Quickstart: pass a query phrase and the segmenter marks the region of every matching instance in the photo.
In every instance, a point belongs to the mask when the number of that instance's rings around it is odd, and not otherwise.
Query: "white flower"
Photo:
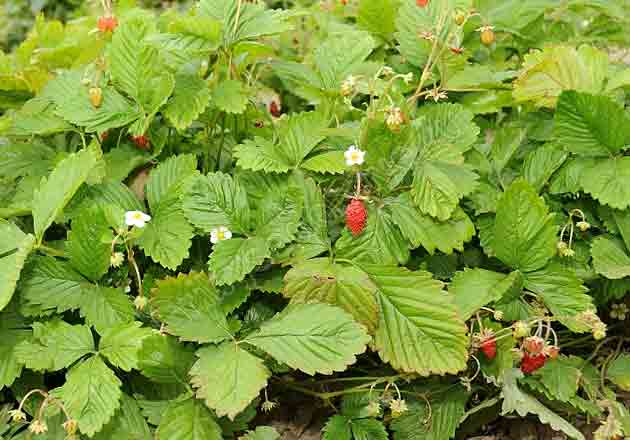
[[[346,165],[350,166],[355,165],[360,165],[364,162],[365,152],[359,149],[355,145],[351,145],[345,152],[344,154]]]
[[[148,215],[140,211],[127,211],[125,214],[125,222],[127,226],[135,226],[141,228],[143,228],[147,222],[151,220],[151,216]]]
[[[232,236],[232,232],[226,227],[222,226],[218,228],[216,228],[211,230],[211,236],[210,240],[212,244],[215,244],[221,241],[230,239]]]

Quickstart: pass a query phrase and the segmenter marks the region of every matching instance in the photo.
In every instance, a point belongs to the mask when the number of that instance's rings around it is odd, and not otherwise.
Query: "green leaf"
[[[185,382],[188,375],[188,372],[194,361],[194,348],[178,342],[176,338],[166,335],[154,334],[143,339],[141,348],[138,353],[138,370],[146,377],[155,382],[162,383],[178,383]]]
[[[110,129],[124,126],[138,119],[141,115],[140,109],[120,94],[112,87],[102,86],[102,104],[97,109],[91,104],[89,94],[89,86],[82,86],[83,72],[79,70],[64,73],[48,83],[46,87],[42,93],[56,105],[54,113],[76,126],[84,127],[86,131],[91,133],[106,131]]]
[[[184,155],[173,156],[160,163],[160,165],[151,172],[149,180],[146,187],[146,196],[150,207],[152,211],[158,211],[161,206],[167,202],[172,202],[174,196],[182,193],[185,180],[196,172],[197,160],[195,156],[190,154],[182,154]]]
[[[100,159],[102,154],[99,148],[88,148],[72,154],[60,161],[48,177],[42,179],[40,186],[34,193],[33,206],[33,218],[35,235],[38,243],[42,242],[45,231],[61,213],[66,205],[79,188],[87,179],[91,171]]]
[[[547,144],[529,153],[525,158],[523,165],[523,175],[526,181],[528,181],[537,192],[540,192],[543,187],[560,166],[564,163],[568,156],[568,154],[560,150],[556,145],[551,144]]]
[[[331,374],[336,371],[343,371],[349,365],[356,361],[356,356],[364,351],[370,339],[363,326],[356,323],[349,314],[338,308],[322,304],[294,304],[288,306],[281,312],[261,326],[260,330],[248,336],[245,341],[265,351],[278,361],[311,375],[316,373]]]
[[[257,207],[256,216],[256,233],[257,237],[264,238],[270,249],[279,249],[293,240],[300,224],[300,219],[302,215],[303,205],[302,200],[304,196],[301,188],[297,188],[290,184],[286,191],[282,194],[271,192],[266,195],[260,202]]]
[[[260,237],[253,237],[249,238],[234,238],[227,240],[221,241],[213,246],[213,251],[210,257],[209,266],[210,271],[213,275],[217,285],[229,285],[242,280],[257,266],[263,263],[266,258],[270,257],[270,251],[265,239]]]
[[[129,177],[132,172],[139,167],[146,164],[152,160],[153,155],[128,144],[124,144],[112,149],[104,155],[106,181],[110,181],[121,182]]]
[[[0,175],[9,179],[14,179],[21,176],[34,175],[39,176],[47,174],[54,167],[55,150],[43,143],[32,141],[28,143],[15,143],[0,145]]]
[[[413,272],[403,268],[368,265],[361,265],[377,288],[377,302],[380,308],[378,328],[376,332],[374,344],[382,359],[392,365],[395,369],[422,375],[454,373],[465,369],[467,358],[467,349],[466,326],[461,318],[451,296],[442,291],[443,284],[433,279],[431,273],[423,271]]]
[[[549,214],[544,201],[528,183],[522,180],[518,180],[511,184],[498,202],[492,246],[498,258],[514,269],[526,271],[532,271],[542,268],[556,254],[556,228],[553,222],[553,215]]]
[[[226,227],[233,232],[242,233],[248,232],[250,216],[246,190],[229,175],[218,172],[193,178],[182,196],[184,213],[191,224],[207,233],[211,232],[215,228],[222,226]]]
[[[591,247],[591,253],[593,260],[593,266],[598,273],[610,279],[621,279],[630,275],[630,259],[622,241],[609,236],[600,236],[593,240]]]
[[[333,415],[327,422],[323,429],[323,435],[322,440],[353,440],[351,428],[351,420],[344,416],[340,415]]]
[[[351,259],[358,262],[377,263],[390,265],[405,264],[409,258],[409,245],[393,221],[392,216],[385,209],[368,207],[368,217],[366,226],[359,236],[352,235],[349,230],[345,230],[335,245],[335,253],[338,258]]]
[[[617,209],[625,209],[630,206],[630,190],[628,189],[630,184],[630,157],[615,157],[607,159],[599,160],[584,170],[581,177],[581,183],[584,191],[590,194],[602,204],[605,204]]]
[[[47,99],[38,97],[27,102],[24,107],[14,114],[11,126],[6,130],[6,134],[12,136],[32,136],[36,135],[45,136],[68,131],[73,127],[62,118],[54,114],[55,109],[53,103]]]
[[[409,411],[392,421],[391,428],[394,433],[393,440],[447,440],[454,437],[456,430],[465,411],[465,407],[469,396],[460,386],[451,391],[439,395],[439,398],[430,401],[431,409],[422,401],[415,401],[410,404]]]
[[[290,170],[291,166],[287,159],[282,155],[281,146],[276,145],[268,140],[257,136],[252,140],[248,139],[235,147],[233,152],[234,156],[237,160],[237,165],[241,168],[256,171],[261,171],[277,173],[284,173]]]
[[[282,294],[291,299],[291,304],[309,303],[316,302],[327,303],[341,307],[347,312],[353,315],[354,319],[363,324],[372,331],[376,328],[378,320],[378,308],[375,297],[376,287],[365,273],[355,267],[332,262],[327,258],[308,260],[293,266],[285,276],[285,287]]]
[[[193,341],[202,343],[211,342],[216,343],[230,337],[230,333],[227,322],[220,303],[218,294],[206,274],[192,272],[188,274],[180,274],[175,278],[171,277],[158,281],[151,295],[151,302],[157,311],[162,321],[166,323],[168,332],[179,337],[183,341]]]
[[[391,40],[396,29],[395,26],[396,12],[399,5],[397,0],[360,0],[357,12],[357,24],[364,29],[387,41]]]
[[[347,167],[345,163],[343,151],[330,151],[315,155],[307,159],[302,163],[301,167],[307,170],[319,173],[342,174],[346,171]]]
[[[630,391],[630,355],[626,354],[621,354],[610,363],[606,372],[606,377],[616,385],[623,391]]]
[[[123,211],[132,211],[134,210],[143,211],[145,208],[134,193],[124,183],[110,181],[102,184],[81,187],[73,199],[69,203],[64,211],[65,216],[72,218],[78,215],[84,210],[89,209],[94,205],[105,207],[111,205],[118,208]],[[124,219],[124,215],[118,220],[119,224],[115,225],[117,229],[125,228]],[[107,215],[107,209],[105,211]]]
[[[173,126],[179,130],[185,130],[203,113],[209,104],[212,95],[208,84],[205,80],[200,78],[196,75],[183,73],[176,76],[175,85],[172,97],[163,110],[163,114]]]
[[[495,272],[483,269],[475,268],[457,272],[453,278],[448,290],[453,294],[453,299],[459,310],[461,317],[466,320],[482,307],[492,302],[497,302],[514,291],[520,292],[523,282],[521,274],[517,271],[507,274]]]
[[[572,91],[565,91],[559,98],[555,115],[554,126],[554,136],[558,142],[564,146],[567,151],[582,156],[599,156],[606,157],[618,152],[630,143],[630,117],[626,114],[622,105],[606,96],[598,96]],[[603,113],[606,117],[602,118]]]
[[[251,401],[257,397],[260,392],[267,384],[267,380],[271,374],[261,359],[251,354],[236,344],[229,342],[225,342],[218,346],[208,346],[200,348],[197,352],[198,361],[193,365],[190,373],[192,377],[191,382],[196,391],[197,398],[204,399],[209,407],[215,410],[218,416],[227,416],[232,420],[249,405]]]
[[[539,377],[544,386],[555,399],[566,402],[576,395],[582,375],[581,370],[584,360],[574,356],[559,356],[557,359],[548,361],[541,369],[537,370],[534,374]]]
[[[12,298],[19,278],[27,258],[35,243],[35,237],[30,234],[24,234],[17,226],[0,218],[0,311],[6,307]]]
[[[248,103],[248,92],[241,81],[233,80],[224,80],[216,84],[212,92],[212,103],[220,110],[227,113],[240,114],[245,111]]]
[[[14,382],[22,373],[23,364],[17,357],[16,352],[22,341],[28,340],[31,336],[31,330],[26,330],[0,329],[0,389],[11,386]],[[1,319],[5,320],[5,315],[0,315]]]
[[[542,423],[550,425],[554,430],[563,432],[571,438],[579,440],[584,440],[585,438],[577,429],[565,420],[542,404],[537,399],[522,391],[518,386],[517,379],[523,377],[523,373],[516,369],[506,370],[503,376],[503,385],[502,392],[503,402],[501,414],[504,415],[515,412],[521,417],[531,414],[537,415]]]
[[[115,414],[120,405],[121,391],[121,382],[105,364],[99,356],[94,356],[75,366],[67,372],[65,384],[53,392],[54,397],[61,399],[67,411],[72,418],[77,420],[80,431],[88,436],[92,436],[102,428]]]
[[[525,288],[538,295],[556,318],[574,332],[582,332],[592,330],[576,319],[581,313],[594,309],[591,296],[586,293],[588,289],[582,285],[582,281],[573,272],[555,263],[539,271],[525,274]]]
[[[94,206],[90,209],[86,209],[73,219],[66,244],[67,251],[71,264],[80,272],[85,276],[93,281],[98,281],[108,270],[110,266],[111,246],[113,235],[104,213],[102,209]]]
[[[99,345],[99,353],[115,366],[125,371],[130,371],[137,367],[139,361],[138,354],[145,338],[149,336],[150,330],[142,327],[142,323],[138,322],[132,322],[115,326],[110,328],[103,333]]]
[[[595,48],[584,45],[578,49],[568,46],[550,46],[541,51],[533,51],[526,55],[523,69],[519,76],[514,82],[514,89],[513,96],[517,102],[532,101],[539,107],[555,107],[561,93],[566,90],[573,90],[595,94],[603,91],[605,81],[608,71],[608,56],[603,52]]]
[[[53,312],[62,313],[68,310],[77,309],[82,305],[84,289],[89,289],[90,285],[79,273],[75,271],[69,263],[51,257],[33,256],[29,262],[20,281],[20,295],[30,310],[36,310],[38,314],[49,314]]]
[[[255,431],[248,431],[248,433],[243,436],[239,437],[239,440],[279,440],[280,436],[274,428],[265,426],[258,426]]]
[[[121,288],[111,288],[96,286],[91,286],[83,291],[83,298],[80,305],[80,313],[90,325],[94,326],[98,333],[102,335],[111,327],[126,323],[130,323],[134,318],[135,310],[131,301]]]
[[[416,247],[422,246],[431,256],[437,250],[450,255],[454,250],[463,251],[465,243],[471,240],[475,233],[474,225],[466,213],[460,208],[456,209],[449,220],[441,222],[423,213],[413,204],[409,193],[404,193],[387,204],[387,208],[391,213],[391,217],[406,238]]]
[[[156,432],[156,440],[222,440],[221,429],[208,408],[200,402],[194,399],[188,399],[180,402],[176,401],[171,403],[162,417]]]
[[[135,399],[123,393],[120,400],[120,407],[112,419],[92,438],[95,440],[108,440],[122,438],[133,440],[150,440],[153,438],[148,425],[141,412],[138,404]]]
[[[375,47],[375,43],[373,39],[367,32],[361,31],[353,31],[340,34],[331,33],[315,50],[314,53],[315,66],[319,74],[321,88],[332,91],[338,91],[342,81],[352,74],[355,74],[363,65],[365,61]]]
[[[353,437],[356,440],[388,440],[389,436],[382,421],[371,418],[365,418],[361,419],[352,420],[351,424]]]
[[[33,338],[22,342],[15,348],[15,355],[27,368],[37,371],[56,371],[68,367],[82,357],[94,351],[94,342],[89,327],[81,325],[71,325],[61,321],[49,321],[45,323],[34,322],[33,327]]]

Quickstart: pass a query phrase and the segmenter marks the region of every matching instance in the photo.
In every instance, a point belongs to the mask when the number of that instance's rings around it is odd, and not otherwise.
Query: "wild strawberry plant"
[[[201,0],[190,6],[157,11],[137,8],[132,1],[106,2],[86,15],[63,24],[40,16],[24,42],[0,58],[0,181],[0,385],[5,406],[0,413],[2,438],[207,440],[216,439],[278,440],[280,433],[265,424],[291,392],[327,404],[330,414],[322,435],[325,440],[444,440],[473,433],[502,416],[532,417],[573,439],[583,439],[587,421],[598,440],[630,437],[630,414],[622,399],[630,389],[630,364],[624,327],[630,272],[630,119],[626,106],[630,74],[623,61],[628,17],[619,2],[486,0],[433,0],[283,1]]]

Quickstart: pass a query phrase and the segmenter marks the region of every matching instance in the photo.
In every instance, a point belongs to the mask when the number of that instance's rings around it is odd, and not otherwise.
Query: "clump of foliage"
[[[301,393],[332,408],[322,436],[326,440],[445,440],[472,432],[504,415],[531,416],[574,439],[585,439],[580,427],[590,420],[598,440],[630,437],[630,415],[622,398],[630,389],[630,358],[624,325],[630,273],[630,118],[626,107],[630,70],[623,63],[628,21],[625,2],[534,0],[408,0],[286,1],[203,0],[158,11],[104,0],[98,14],[61,22],[39,17],[25,40],[13,52],[0,54],[0,381],[4,406],[0,412],[0,434],[3,438],[208,440],[225,439],[267,440],[280,438],[273,428],[258,423],[257,412],[273,413],[287,392]]]

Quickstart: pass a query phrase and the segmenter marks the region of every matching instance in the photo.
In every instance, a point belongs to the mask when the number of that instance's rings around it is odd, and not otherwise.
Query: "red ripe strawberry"
[[[269,104],[269,111],[273,117],[278,117],[281,115],[281,111],[278,103],[274,100]]]
[[[544,354],[540,354],[532,355],[528,353],[525,353],[521,362],[521,366],[520,367],[522,372],[526,374],[530,374],[535,371],[544,366],[546,362],[547,358]]]
[[[118,25],[118,21],[116,17],[110,16],[103,16],[99,18],[97,24],[98,29],[103,33],[113,32]]]
[[[357,198],[353,198],[346,208],[346,224],[348,228],[355,237],[361,233],[365,227],[367,216],[367,212],[365,207],[363,201]]]
[[[497,347],[496,338],[495,340],[494,336],[483,341],[480,346],[480,349],[489,360],[491,360],[495,358],[497,353]]]
[[[545,341],[541,338],[537,336],[531,336],[526,338],[523,342],[523,347],[528,353],[536,355],[541,353],[544,349]]]
[[[417,6],[422,7],[424,7],[423,8],[427,6],[429,2],[429,0],[416,0],[416,2]]]
[[[144,150],[148,150],[150,147],[150,143],[149,138],[144,135],[140,135],[142,136],[133,136],[132,139],[136,146],[140,149]]]

